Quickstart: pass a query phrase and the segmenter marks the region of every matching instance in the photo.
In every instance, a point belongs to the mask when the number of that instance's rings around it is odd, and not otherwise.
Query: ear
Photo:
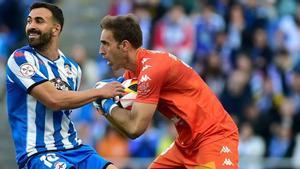
[[[129,41],[128,40],[124,40],[123,42],[122,40],[122,47],[124,50],[128,50],[131,45]]]
[[[58,35],[60,34],[61,30],[61,26],[59,24],[55,24],[55,25],[52,29],[52,34],[57,36]]]

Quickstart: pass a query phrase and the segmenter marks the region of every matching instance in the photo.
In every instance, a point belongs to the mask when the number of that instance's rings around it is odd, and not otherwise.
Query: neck
[[[126,65],[126,69],[127,69],[133,72],[137,73],[137,62],[136,64],[137,60],[137,55],[138,49],[135,49],[129,52],[129,61],[127,67]]]
[[[38,48],[36,48],[37,51],[45,57],[48,58],[48,59],[53,61],[58,59],[59,58],[58,45],[57,43],[50,43],[42,47]]]

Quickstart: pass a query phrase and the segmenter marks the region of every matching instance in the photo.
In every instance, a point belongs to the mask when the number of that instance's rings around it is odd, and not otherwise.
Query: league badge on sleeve
[[[23,76],[28,78],[32,77],[35,73],[36,71],[34,66],[28,63],[25,63],[21,65],[20,68],[20,72]]]

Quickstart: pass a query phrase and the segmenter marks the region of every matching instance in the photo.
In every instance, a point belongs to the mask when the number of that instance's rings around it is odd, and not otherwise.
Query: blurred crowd
[[[143,47],[155,50],[169,51],[194,68],[207,83],[219,98],[225,108],[232,116],[239,127],[240,137],[239,151],[241,159],[245,157],[290,158],[295,165],[300,167],[300,11],[300,0],[113,0],[107,14],[114,15],[133,13],[137,16],[143,32]],[[126,158],[153,158],[167,147],[176,136],[176,132],[170,123],[157,113],[152,124],[144,135],[135,140],[128,140],[108,125],[105,119],[99,117],[90,104],[73,111],[73,115],[79,134],[85,143],[92,144],[103,157]],[[4,71],[6,60],[12,51],[24,43],[24,37],[23,26],[26,15],[20,8],[28,7],[29,3],[20,5],[17,0],[0,1],[0,72]],[[83,44],[75,44],[71,51],[66,51],[80,64],[83,71],[82,89],[92,87],[96,81],[115,75],[101,57],[89,57]],[[1,101],[4,95],[4,75],[0,74]],[[249,163],[246,168],[260,168],[259,162]],[[275,168],[276,163],[272,163],[268,168]],[[127,164],[125,163],[121,166],[125,169]]]

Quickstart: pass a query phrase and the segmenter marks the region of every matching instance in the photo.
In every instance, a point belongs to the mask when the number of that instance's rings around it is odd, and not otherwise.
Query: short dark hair
[[[57,6],[56,5],[44,2],[35,2],[35,3],[31,5],[30,10],[31,12],[33,9],[40,8],[45,8],[51,11],[52,14],[55,21],[57,21],[61,26],[61,32],[64,24],[64,18],[62,10]]]
[[[112,31],[114,39],[119,42],[122,42],[123,40],[127,40],[131,43],[133,47],[138,48],[142,46],[142,32],[138,22],[135,16],[131,14],[126,14],[128,15],[116,16],[112,16],[108,15],[104,17],[101,21],[100,26],[102,29],[106,29]]]

